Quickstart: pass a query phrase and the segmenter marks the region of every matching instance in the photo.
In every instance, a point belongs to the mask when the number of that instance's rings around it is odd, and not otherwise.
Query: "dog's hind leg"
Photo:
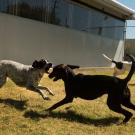
[[[135,106],[132,102],[131,104],[131,96],[129,88],[127,88],[125,93],[124,94],[123,98],[122,99],[122,105],[128,108],[135,110]]]
[[[133,114],[130,112],[122,108],[120,102],[119,101],[121,100],[117,99],[121,97],[118,97],[114,96],[116,97],[111,98],[113,97],[108,97],[107,102],[107,106],[108,104],[109,109],[113,110],[115,112],[123,114],[125,116],[125,120],[124,118],[123,123],[127,123],[129,121]]]
[[[130,109],[131,109],[135,110],[135,105],[133,103],[132,104],[130,100],[127,100],[123,101],[122,105]]]

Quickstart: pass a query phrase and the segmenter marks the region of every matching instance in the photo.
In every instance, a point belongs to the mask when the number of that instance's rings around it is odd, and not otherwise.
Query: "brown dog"
[[[121,105],[123,105],[131,109],[135,110],[135,105],[132,104],[130,100],[130,91],[127,85],[128,82],[131,78],[134,72],[135,68],[135,61],[133,57],[133,56],[128,55],[130,58],[132,62],[132,65],[129,73],[125,79],[121,79],[116,77],[104,75],[89,75],[77,74],[77,75],[71,70],[75,68],[73,67],[61,64],[54,67],[52,72],[49,74],[49,78],[54,78],[54,81],[61,79],[64,81],[65,88],[65,92],[66,94],[65,98],[48,109],[46,110],[51,111],[62,105],[72,102],[74,98],[80,97],[80,98],[88,100],[92,100],[97,98],[103,95],[104,94],[108,94],[107,104],[110,109],[118,113],[124,114],[125,118],[123,121],[125,123],[129,121],[133,114],[130,112],[122,108]]]

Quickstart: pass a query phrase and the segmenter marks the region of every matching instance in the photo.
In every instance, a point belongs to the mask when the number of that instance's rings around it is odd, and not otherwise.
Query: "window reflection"
[[[69,0],[0,0],[0,11],[2,12],[11,14],[23,17],[40,21],[47,23],[63,26],[69,28],[86,32],[98,35],[105,37],[118,39],[122,39],[123,37],[122,32],[123,34],[125,22],[121,20],[115,18],[108,15],[87,7],[77,4],[74,3]]]
[[[70,22],[68,21],[70,20],[69,17],[69,4],[65,2],[62,0],[56,0],[56,4],[54,9],[55,11],[55,17],[56,23],[54,23],[62,26],[69,27]]]

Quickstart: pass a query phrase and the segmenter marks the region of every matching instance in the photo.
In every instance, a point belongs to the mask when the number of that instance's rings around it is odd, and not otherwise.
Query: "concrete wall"
[[[109,66],[112,64],[108,62],[102,57],[102,52],[108,55],[109,57],[114,58],[118,60],[122,59],[123,55],[123,41],[115,40],[95,35],[66,28],[40,22],[15,16],[0,13],[0,59],[10,59],[15,60],[21,62],[25,64],[30,64],[32,63],[34,59],[46,58],[51,61],[55,64],[63,63],[67,64],[78,64],[81,66]]]
[[[127,39],[125,43],[125,53],[131,54],[135,56],[135,39]]]

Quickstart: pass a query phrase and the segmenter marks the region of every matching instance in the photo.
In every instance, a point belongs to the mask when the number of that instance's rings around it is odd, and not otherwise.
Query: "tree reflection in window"
[[[55,12],[57,7],[57,2],[58,4],[59,0],[17,0],[19,1],[14,0],[14,2],[8,2],[7,0],[6,6],[7,4],[7,9],[4,11],[11,14],[16,15],[23,17],[32,19],[42,21],[49,23],[55,24],[59,24],[59,20],[60,19],[56,18]]]

